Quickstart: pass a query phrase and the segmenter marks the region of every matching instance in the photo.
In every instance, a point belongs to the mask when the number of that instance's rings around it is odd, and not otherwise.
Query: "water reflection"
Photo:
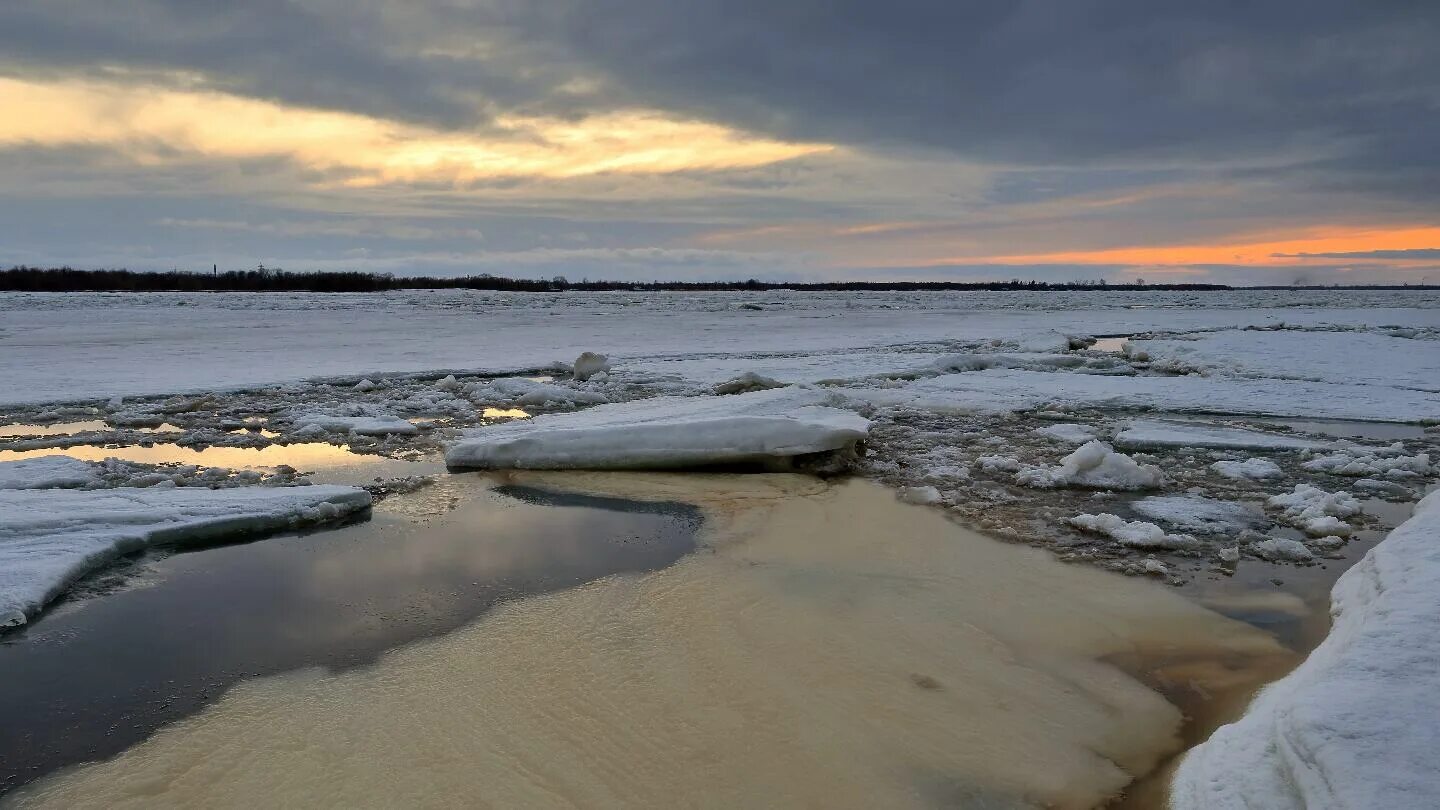
[[[371,662],[385,649],[454,629],[506,599],[563,589],[619,572],[655,570],[691,551],[699,513],[678,505],[637,504],[611,498],[565,498],[520,488],[506,488],[516,498],[485,490],[484,478],[464,475],[472,496],[461,507],[426,525],[378,512],[374,521],[322,533],[276,537],[263,542],[149,559],[139,586],[64,607],[0,643],[0,786],[1,791],[67,763],[107,757],[144,738],[160,725],[197,710],[240,679],[310,666],[342,669]],[[81,594],[105,586],[103,575],[77,590]]]

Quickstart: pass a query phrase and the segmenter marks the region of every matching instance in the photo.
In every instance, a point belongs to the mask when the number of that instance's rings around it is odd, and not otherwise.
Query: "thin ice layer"
[[[1337,581],[1332,592],[1332,632],[1297,669],[1259,694],[1243,718],[1216,731],[1209,740],[1193,749],[1179,767],[1172,787],[1173,808],[1216,810],[1267,808],[1415,808],[1440,806],[1440,773],[1434,766],[1434,752],[1440,743],[1440,668],[1440,534],[1440,492],[1423,499],[1414,514]]]
[[[660,397],[628,403],[601,406],[575,413],[547,415],[524,421],[490,426],[471,432],[447,451],[447,464],[460,467],[547,469],[659,469],[774,460],[849,448],[866,436],[870,422],[850,411],[828,406],[833,397],[823,391],[792,387],[726,396],[702,397]]]
[[[62,489],[0,490],[0,626],[22,624],[63,591],[70,582],[115,557],[158,543],[193,543],[227,535],[276,530],[298,524],[333,519],[369,507],[370,495],[362,489],[338,486],[252,487],[211,490],[199,488],[124,488],[89,491]]]

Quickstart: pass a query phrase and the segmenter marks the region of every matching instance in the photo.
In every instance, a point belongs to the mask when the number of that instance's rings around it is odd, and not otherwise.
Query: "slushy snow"
[[[833,395],[819,390],[791,387],[726,396],[664,397],[601,406],[573,413],[542,415],[526,421],[489,426],[471,432],[448,449],[445,461],[455,467],[552,469],[674,469],[718,464],[773,461],[811,454],[850,449],[866,437],[870,422],[852,411],[832,407]]]
[[[319,485],[300,487],[244,487],[216,490],[197,488],[122,488],[87,491],[68,489],[0,489],[0,626],[23,624],[78,577],[120,555],[157,543],[191,543],[230,535],[283,529],[298,524],[330,520],[370,507],[371,497],[364,489]]]
[[[1210,739],[1191,750],[1180,764],[1172,784],[1171,804],[1178,810],[1290,810],[1294,808],[1416,808],[1440,806],[1440,774],[1433,759],[1440,740],[1440,644],[1440,493],[1432,493],[1419,504],[1414,515],[1341,576],[1332,590],[1332,628],[1328,636],[1297,669],[1261,692],[1241,719],[1217,730]]]

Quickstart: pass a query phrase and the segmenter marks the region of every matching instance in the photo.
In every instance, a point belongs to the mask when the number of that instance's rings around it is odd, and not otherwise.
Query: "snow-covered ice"
[[[1155,523],[1139,521],[1126,521],[1118,516],[1108,513],[1093,514],[1083,513],[1068,519],[1069,524],[1083,531],[1107,536],[1126,546],[1144,549],[1188,549],[1196,547],[1198,542],[1193,536],[1167,533]]]
[[[924,379],[896,388],[854,387],[847,393],[880,406],[901,406],[952,413],[986,413],[1031,410],[1046,406],[1063,408],[1150,409],[1179,412],[1413,422],[1440,419],[1440,395],[1430,392],[1370,385],[1266,379],[1147,376],[1118,376],[1035,371],[1019,369],[993,369]]]
[[[1179,372],[1194,371],[1209,375],[1299,380],[1406,388],[1435,392],[1440,391],[1440,342],[1399,338],[1378,332],[1287,330],[1268,331],[1231,329],[1189,336],[1185,339],[1140,340],[1135,344],[1149,355],[1151,362]]]
[[[1292,491],[1270,497],[1267,501],[1267,506],[1281,511],[1288,523],[1312,536],[1339,535],[1348,535],[1353,529],[1343,520],[1361,513],[1361,504],[1346,491],[1328,492],[1309,484],[1297,484]]]
[[[459,467],[554,469],[643,469],[680,468],[731,463],[773,461],[852,448],[866,437],[870,422],[852,411],[833,407],[835,396],[818,389],[789,387],[727,396],[664,397],[600,406],[573,413],[544,415],[528,420],[484,427],[467,434],[447,450],[446,463]]]
[[[1420,503],[1413,515],[1339,578],[1332,591],[1332,627],[1329,635],[1294,672],[1263,690],[1239,720],[1223,727],[1187,754],[1174,777],[1171,800],[1176,810],[1290,810],[1294,808],[1433,808],[1440,799],[1440,771],[1435,768],[1434,755],[1440,740],[1440,644],[1440,493],[1432,493]]]
[[[526,407],[538,407],[550,405],[587,405],[602,404],[609,401],[607,396],[599,392],[518,377],[501,378],[471,386],[468,393],[474,401],[511,404]]]
[[[407,420],[391,415],[350,416],[310,413],[302,413],[291,417],[296,430],[315,429],[326,432],[348,433],[373,436],[396,435],[411,435],[418,432],[418,428]]]
[[[1257,526],[1268,522],[1262,511],[1254,505],[1190,495],[1152,496],[1140,499],[1131,504],[1131,508],[1140,515],[1191,532],[1211,533],[1232,532]]]
[[[1279,465],[1268,459],[1258,457],[1246,459],[1242,461],[1226,460],[1218,461],[1210,465],[1215,472],[1224,477],[1237,480],[1265,480],[1281,477],[1283,472]]]
[[[1310,449],[1327,446],[1326,442],[1301,437],[1207,424],[1149,419],[1131,420],[1115,437],[1115,445],[1129,449],[1165,447],[1200,447],[1234,449]]]
[[[1348,444],[1337,447],[1331,453],[1315,456],[1302,464],[1303,469],[1344,476],[1408,478],[1428,474],[1433,469],[1429,453],[1408,455],[1404,445],[1397,442],[1385,447],[1368,447]]]
[[[192,543],[229,535],[276,530],[299,524],[331,520],[369,507],[372,498],[365,490],[349,487],[316,485],[300,487],[241,487],[225,489],[183,488],[119,488],[87,491],[54,488],[0,490],[0,626],[21,624],[62,592],[72,580],[116,557],[156,543]]]
[[[1066,444],[1081,445],[1096,439],[1097,434],[1094,428],[1084,425],[1073,423],[1058,423],[1033,429],[1032,433]]]
[[[61,455],[50,455],[0,463],[0,490],[38,489],[83,486],[94,479],[91,465],[83,461]]]

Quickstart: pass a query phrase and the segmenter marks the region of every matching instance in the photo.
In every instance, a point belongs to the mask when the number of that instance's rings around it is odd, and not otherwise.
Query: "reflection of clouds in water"
[[[749,495],[712,491],[706,499],[713,548],[649,575],[609,578],[570,590],[511,603],[452,635],[397,650],[369,668],[331,676],[310,672],[244,683],[204,714],[168,728],[114,760],[76,770],[25,794],[58,806],[172,803],[353,804],[473,801],[498,806],[667,806],[686,801],[713,806],[903,807],[985,796],[997,805],[1091,806],[1146,770],[1175,745],[1179,713],[1154,693],[1098,658],[1154,648],[1173,654],[1263,659],[1280,652],[1265,635],[1201,609],[1163,586],[1059,563],[1043,551],[993,542],[959,529],[934,510],[899,505],[888,491],[860,481],[784,498],[787,476],[763,476],[746,485]],[[629,476],[624,486],[652,486],[660,497],[734,478]],[[503,516],[487,529],[508,530]],[[401,558],[395,565],[435,564]],[[344,568],[323,574],[344,580]]]

